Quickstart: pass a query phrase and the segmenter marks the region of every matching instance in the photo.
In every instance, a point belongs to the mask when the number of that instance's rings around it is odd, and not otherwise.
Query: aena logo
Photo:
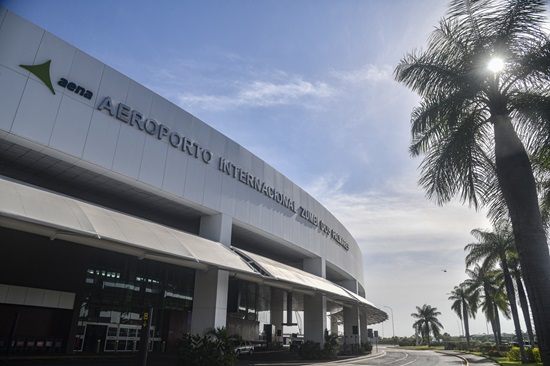
[[[49,88],[51,92],[55,95],[55,91],[54,91],[50,76],[50,68],[51,60],[49,60],[43,64],[37,65],[18,65],[27,70],[36,76]]]
[[[27,70],[39,78],[50,90],[54,95],[56,94],[51,81],[50,72],[50,68],[51,60],[49,60],[43,64],[37,65],[18,65]],[[91,100],[94,92],[87,90],[83,87],[71,82],[64,78],[61,78],[57,84],[62,87],[74,92],[87,99]]]

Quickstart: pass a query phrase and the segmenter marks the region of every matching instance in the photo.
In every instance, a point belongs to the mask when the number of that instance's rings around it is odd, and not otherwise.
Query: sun
[[[501,58],[495,57],[489,61],[488,66],[489,70],[490,70],[495,73],[502,71],[504,68],[504,62]]]

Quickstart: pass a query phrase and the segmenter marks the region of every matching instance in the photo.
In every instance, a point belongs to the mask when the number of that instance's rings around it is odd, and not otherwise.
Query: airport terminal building
[[[12,352],[135,352],[146,312],[151,318],[151,350],[174,351],[181,334],[224,326],[248,340],[257,341],[263,336],[279,342],[286,327],[298,325],[305,339],[323,343],[325,330],[337,331],[339,323],[346,343],[366,342],[367,326],[386,320],[388,315],[366,300],[362,251],[347,229],[319,202],[264,161],[202,121],[157,94],[37,26],[0,7],[0,349],[12,348]]]

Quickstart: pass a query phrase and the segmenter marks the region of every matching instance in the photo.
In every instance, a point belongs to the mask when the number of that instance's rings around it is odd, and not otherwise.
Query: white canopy
[[[249,280],[308,294],[322,293],[334,300],[367,308],[367,317],[369,325],[386,320],[387,315],[364,298],[326,279],[256,254],[233,248],[239,255],[222,244],[151,222],[64,196],[0,178],[0,226],[47,236],[52,240],[59,239],[148,259],[204,270],[211,266],[234,272]],[[246,263],[241,257],[248,258]]]
[[[97,206],[64,196],[0,178],[0,226],[6,227],[48,236],[53,240],[57,238],[86,245],[169,263],[205,270],[211,265],[232,271],[247,273],[254,275],[255,273],[238,255],[222,244],[151,222]]]
[[[275,286],[279,285],[275,281],[292,285],[287,289],[307,293],[322,293],[335,300],[339,300],[344,304],[356,305],[367,309],[367,318],[368,324],[373,324],[381,322],[387,319],[387,314],[378,308],[373,304],[361,296],[350,291],[326,279],[304,271],[299,269],[250,252],[235,248],[233,249],[240,253],[255,265],[252,266],[261,269],[265,278],[264,282],[269,285]]]

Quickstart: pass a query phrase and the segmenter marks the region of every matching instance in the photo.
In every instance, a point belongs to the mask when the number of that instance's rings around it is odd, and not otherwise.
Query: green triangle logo
[[[37,65],[18,65],[27,70],[39,78],[51,91],[55,96],[55,92],[51,81],[50,74],[50,68],[51,60],[49,60],[43,64]]]

